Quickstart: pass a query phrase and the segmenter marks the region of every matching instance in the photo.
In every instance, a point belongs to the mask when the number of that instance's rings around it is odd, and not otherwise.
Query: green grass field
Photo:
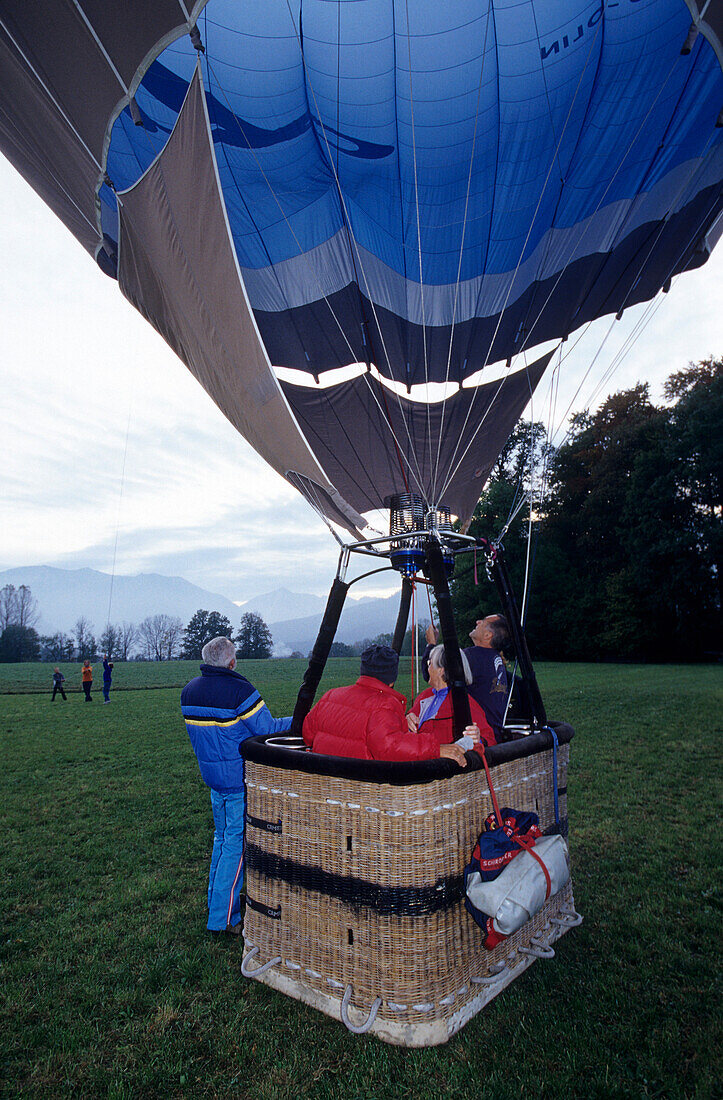
[[[182,663],[117,665],[112,703],[104,707],[98,681],[92,706],[83,702],[78,665],[63,667],[74,694],[50,704],[48,665],[0,666],[0,729],[2,737],[2,794],[0,1095],[29,1097],[208,1097],[394,1100],[439,1096],[457,1098],[711,1098],[721,1095],[720,1038],[720,716],[723,700],[723,673],[719,667],[540,665],[537,671],[550,714],[575,725],[569,784],[570,837],[576,905],[586,922],[560,941],[554,961],[537,963],[442,1048],[409,1051],[351,1035],[338,1023],[240,975],[242,942],[210,939],[205,931],[205,889],[212,830],[210,804],[179,716],[178,689],[198,666]],[[304,661],[247,662],[243,668],[277,714],[290,713]],[[325,687],[354,678],[356,660],[330,661]]]

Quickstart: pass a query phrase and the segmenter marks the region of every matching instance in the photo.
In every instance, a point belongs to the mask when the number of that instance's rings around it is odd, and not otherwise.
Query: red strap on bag
[[[543,871],[546,884],[546,895],[545,900],[549,899],[551,892],[551,881],[549,872],[543,860],[535,850],[534,845],[513,834],[511,839],[523,849],[529,852],[538,863]],[[503,821],[486,756],[484,746],[480,745],[476,748],[482,758],[495,814],[499,827],[503,829]]]

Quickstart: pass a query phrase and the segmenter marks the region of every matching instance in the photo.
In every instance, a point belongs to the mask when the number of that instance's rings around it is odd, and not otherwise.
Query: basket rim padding
[[[421,761],[400,762],[338,757],[283,747],[266,742],[279,735],[265,735],[246,739],[240,743],[239,751],[244,759],[279,768],[366,782],[404,786],[429,783],[455,775],[473,773],[483,768],[482,758],[476,751],[466,753],[467,768],[463,769],[453,761],[443,758]],[[487,748],[486,757],[490,768],[517,759],[521,759],[551,749],[553,745],[553,736],[547,729],[533,734]],[[561,745],[569,743],[574,735],[574,728],[565,722],[549,721]]]

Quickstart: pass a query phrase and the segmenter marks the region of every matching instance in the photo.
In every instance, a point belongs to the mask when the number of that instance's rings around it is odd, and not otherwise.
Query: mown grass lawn
[[[100,1097],[383,1098],[662,1097],[720,1096],[720,803],[720,725],[723,673],[719,667],[540,665],[538,674],[550,714],[571,721],[578,733],[572,745],[569,803],[576,903],[586,922],[559,942],[555,960],[536,964],[443,1048],[410,1051],[350,1035],[341,1025],[240,975],[241,943],[211,940],[205,932],[204,896],[211,835],[211,810],[178,711],[178,688],[198,667],[182,662],[166,665],[117,665],[111,706],[103,706],[100,689],[91,706],[78,693],[50,705],[48,666],[0,666],[2,873],[0,1095],[30,1097]],[[244,665],[276,714],[290,713],[304,662],[276,661]],[[353,679],[357,661],[331,661],[324,687]]]

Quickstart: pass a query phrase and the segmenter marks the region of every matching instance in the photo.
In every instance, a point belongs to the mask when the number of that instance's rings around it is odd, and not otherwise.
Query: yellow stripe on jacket
[[[251,717],[259,711],[265,705],[263,700],[259,700],[250,710],[229,720],[203,720],[187,717],[185,719],[186,724],[201,727],[217,726],[223,728],[231,727],[240,721]]]

